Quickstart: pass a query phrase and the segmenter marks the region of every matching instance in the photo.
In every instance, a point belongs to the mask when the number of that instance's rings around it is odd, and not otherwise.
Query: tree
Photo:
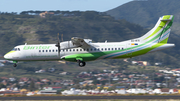
[[[29,87],[30,92],[31,91],[34,91],[35,89],[35,84],[33,80],[32,79]]]
[[[3,84],[0,84],[0,88],[5,88],[7,87]]]

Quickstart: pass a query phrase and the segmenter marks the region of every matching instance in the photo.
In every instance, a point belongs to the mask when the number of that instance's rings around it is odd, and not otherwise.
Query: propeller
[[[58,55],[60,58],[60,47],[61,49],[60,44],[59,34],[58,32],[57,37],[58,43],[54,46],[58,47]]]

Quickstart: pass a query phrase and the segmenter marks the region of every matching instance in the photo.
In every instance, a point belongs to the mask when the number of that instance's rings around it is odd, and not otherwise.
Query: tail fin
[[[169,36],[170,32],[170,28],[172,25],[174,18],[174,16],[172,15],[166,15],[161,17],[160,17],[158,21],[154,27],[155,28],[153,28],[143,36],[141,38],[140,36],[140,41],[143,42],[152,42],[163,43],[167,43]]]

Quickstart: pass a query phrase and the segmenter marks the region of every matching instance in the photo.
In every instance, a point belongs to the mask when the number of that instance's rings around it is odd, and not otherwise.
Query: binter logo
[[[27,50],[40,49],[48,49],[52,46],[24,46],[23,50]]]

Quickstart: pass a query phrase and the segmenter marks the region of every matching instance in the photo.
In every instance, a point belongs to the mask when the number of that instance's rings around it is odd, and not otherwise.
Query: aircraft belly
[[[92,61],[97,59],[100,55],[97,53],[81,53],[83,54],[78,54],[63,56],[65,57],[64,60],[69,61],[76,62],[77,60],[75,59],[82,58],[83,61]]]

